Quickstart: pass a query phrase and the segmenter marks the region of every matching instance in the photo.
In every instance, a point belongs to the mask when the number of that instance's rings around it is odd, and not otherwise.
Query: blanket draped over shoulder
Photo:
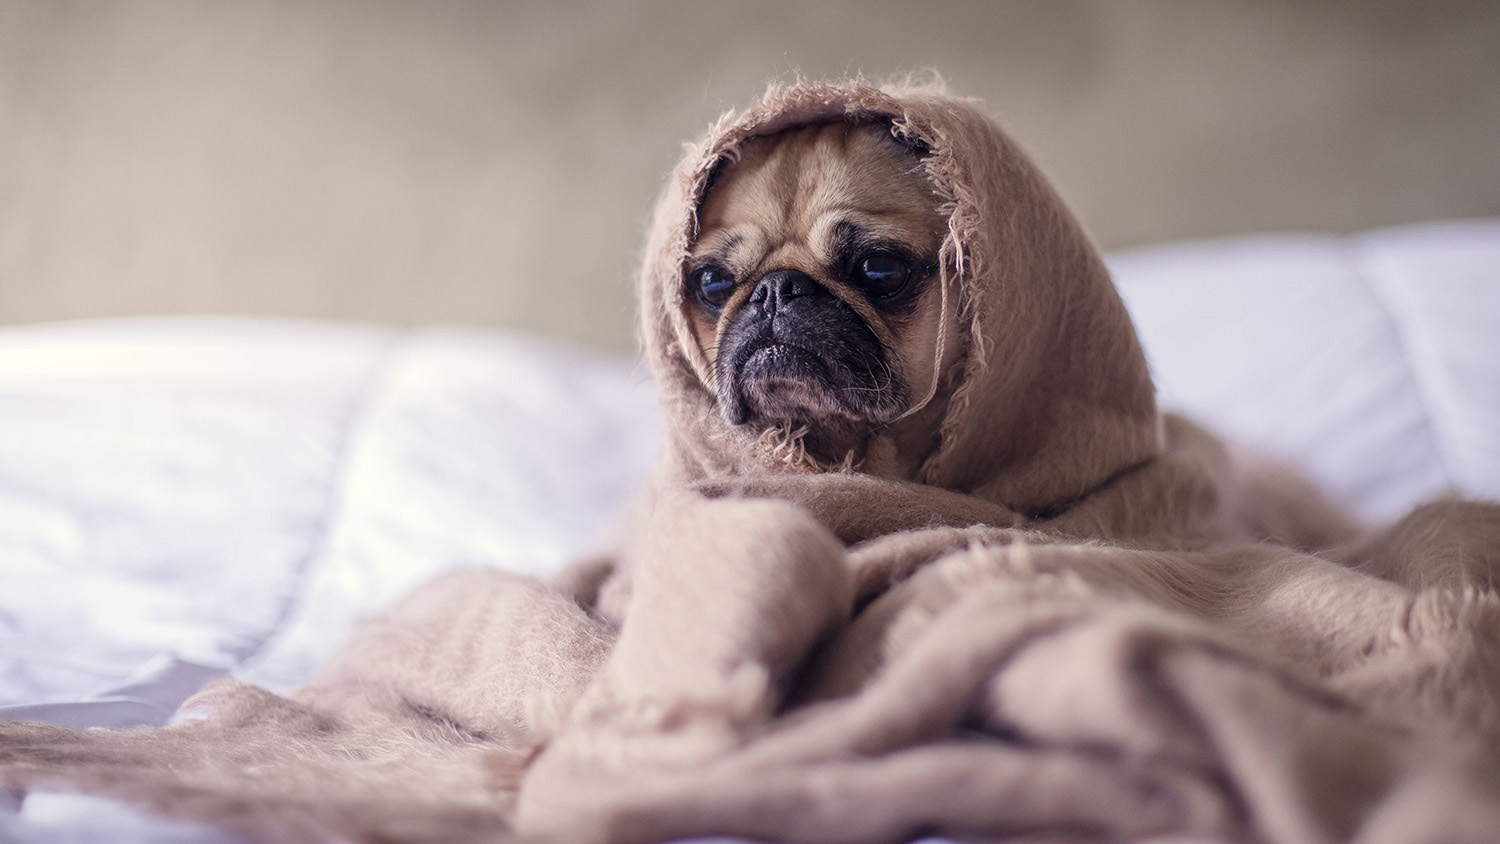
[[[644,347],[663,401],[664,452],[617,549],[546,584],[489,570],[452,574],[421,589],[373,624],[305,688],[287,697],[224,680],[189,704],[210,714],[165,728],[80,732],[24,722],[0,725],[0,777],[7,786],[82,789],[281,840],[650,842],[715,833],[804,842],[899,842],[923,834],[1080,841],[1414,842],[1495,840],[1500,820],[1500,506],[1453,501],[1430,503],[1382,530],[1361,530],[1287,470],[1240,456],[1185,420],[1158,413],[1143,352],[1097,252],[1018,146],[971,104],[934,89],[802,84],[772,89],[757,107],[726,116],[686,153],[659,202],[638,279]],[[922,413],[932,437],[906,477],[817,464],[793,431],[730,425],[717,410],[709,365],[688,324],[685,261],[714,171],[748,139],[826,120],[883,123],[919,156],[948,221],[940,274],[945,370]]]

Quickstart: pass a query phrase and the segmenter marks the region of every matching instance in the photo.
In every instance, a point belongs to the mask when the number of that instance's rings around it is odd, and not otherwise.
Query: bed
[[[0,716],[95,727],[167,723],[179,702],[211,678],[228,674],[281,692],[295,687],[365,618],[437,572],[478,565],[545,576],[602,540],[651,463],[657,441],[653,390],[643,370],[629,362],[519,334],[443,328],[401,331],[370,326],[204,316],[90,321],[0,328]],[[1500,498],[1500,219],[1438,222],[1346,236],[1278,235],[1160,246],[1111,255],[1110,262],[1145,343],[1164,406],[1187,411],[1238,442],[1293,461],[1364,519],[1376,523],[1437,494]],[[0,795],[0,841],[236,841],[209,828],[151,820],[105,800],[62,794]]]

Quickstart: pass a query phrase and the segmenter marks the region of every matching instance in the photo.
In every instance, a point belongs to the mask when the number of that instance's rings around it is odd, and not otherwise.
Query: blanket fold
[[[756,107],[724,116],[685,156],[660,197],[637,281],[645,352],[662,398],[665,447],[619,547],[547,584],[488,570],[452,574],[409,595],[288,699],[227,680],[209,688],[167,729],[77,732],[28,723],[0,723],[0,785],[91,790],[278,840],[648,842],[723,833],[792,842],[900,842],[922,834],[1078,841],[1408,842],[1493,840],[1500,816],[1500,505],[1438,501],[1379,531],[1364,531],[1292,472],[1233,451],[1189,421],[1157,412],[1146,360],[1102,262],[1071,214],[1013,141],[974,106],[933,87],[802,84],[773,88]],[[684,278],[700,204],[746,140],[831,120],[880,124],[914,151],[948,221],[940,278],[951,364],[920,414],[922,453],[882,462],[893,442],[877,429],[863,454],[831,467],[807,455],[797,431],[730,424],[719,411],[707,357],[690,328]]]

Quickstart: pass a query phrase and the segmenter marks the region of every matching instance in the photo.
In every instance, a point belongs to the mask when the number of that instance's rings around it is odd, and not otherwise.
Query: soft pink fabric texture
[[[1385,530],[1362,532],[1290,472],[1235,456],[1190,422],[1158,415],[1134,330],[1092,245],[1018,147],[974,106],[937,90],[803,84],[773,89],[756,108],[727,116],[685,155],[659,202],[639,280],[644,345],[661,393],[667,444],[618,553],[576,567],[553,586],[483,570],[443,578],[406,599],[289,700],[229,682],[203,693],[209,716],[161,730],[76,732],[26,723],[0,724],[0,776],[6,784],[83,788],[286,840],[650,842],[710,833],[809,842],[897,842],[925,832],[1068,841],[1484,842],[1500,831],[1500,506],[1458,502],[1430,504]],[[716,410],[706,360],[687,327],[682,265],[713,170],[747,138],[825,120],[881,121],[917,150],[950,219],[941,283],[950,342],[960,351],[924,414],[935,435],[910,478],[819,466],[802,452],[794,432],[731,427]]]

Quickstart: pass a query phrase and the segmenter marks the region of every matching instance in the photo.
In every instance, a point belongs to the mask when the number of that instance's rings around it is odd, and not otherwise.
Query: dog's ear
[[[921,159],[925,158],[932,154],[933,148],[926,140],[913,131],[903,129],[892,120],[885,120],[884,124],[888,129],[892,138],[900,145],[912,153],[916,158]]]
[[[706,198],[720,180],[723,174],[733,163],[735,157],[725,154],[720,154],[709,168],[701,189],[701,195]]]

